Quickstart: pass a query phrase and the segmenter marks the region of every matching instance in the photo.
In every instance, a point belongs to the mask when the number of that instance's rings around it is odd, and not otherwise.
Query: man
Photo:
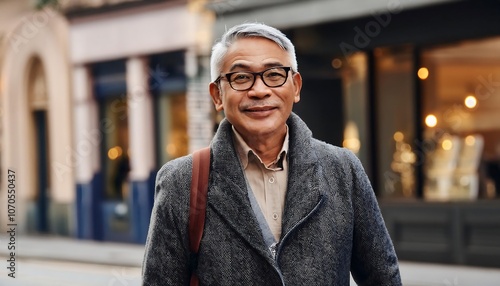
[[[263,24],[249,23],[231,28],[213,48],[211,60],[212,81],[209,88],[216,109],[225,113],[226,119],[222,121],[211,144],[211,164],[205,226],[195,271],[201,285],[349,285],[350,271],[359,285],[401,285],[396,254],[380,213],[371,185],[358,159],[349,151],[313,139],[310,131],[302,120],[292,112],[292,106],[299,101],[302,79],[298,71],[294,48],[289,39],[279,31]],[[156,197],[146,248],[143,275],[145,285],[187,285],[191,274],[189,268],[188,221],[192,155],[168,162],[157,174]]]

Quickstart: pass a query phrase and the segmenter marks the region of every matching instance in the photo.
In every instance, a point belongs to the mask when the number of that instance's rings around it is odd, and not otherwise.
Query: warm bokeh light
[[[474,95],[470,95],[465,98],[464,103],[467,108],[471,109],[477,106],[477,100],[475,96]]]
[[[343,142],[343,147],[344,147],[350,150],[355,153],[359,152],[360,148],[360,143],[359,139],[353,138],[349,139],[345,139]]]
[[[122,148],[120,146],[116,146],[111,148],[108,150],[108,157],[109,159],[114,160],[121,156],[123,152]]]
[[[427,68],[423,67],[419,69],[417,74],[420,79],[423,80],[427,79],[429,75],[429,72]]]
[[[402,142],[404,139],[404,134],[402,132],[398,131],[394,133],[393,137],[396,142]]]
[[[442,149],[448,151],[452,149],[453,148],[453,144],[451,140],[450,139],[447,139],[443,140],[443,141],[441,145]]]
[[[118,151],[114,148],[110,148],[108,151],[108,158],[112,160],[115,160],[118,156]]]
[[[472,135],[468,135],[465,139],[465,141],[466,145],[471,146],[473,146],[475,144],[476,140],[474,136]]]
[[[344,147],[350,150],[354,153],[356,154],[360,151],[361,143],[359,137],[359,132],[357,126],[353,121],[349,121],[346,125],[344,132],[344,134],[343,147]]]
[[[416,162],[416,156],[414,152],[412,152],[412,149],[410,145],[408,144],[403,144],[402,148],[400,149],[403,151],[401,155],[401,158],[402,162],[406,163],[410,163],[412,164]]]
[[[435,127],[437,124],[437,119],[435,115],[431,114],[429,114],[425,119],[425,124],[429,127]]]
[[[333,68],[338,69],[342,67],[342,61],[340,59],[336,58],[334,59],[333,59],[331,64]]]

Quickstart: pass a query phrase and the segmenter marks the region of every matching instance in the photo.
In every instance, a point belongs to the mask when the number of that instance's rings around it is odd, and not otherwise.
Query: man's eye
[[[276,81],[282,81],[285,76],[285,75],[279,72],[270,72],[265,75],[265,76],[267,80]]]
[[[235,81],[247,81],[251,79],[251,76],[248,74],[242,73],[238,73],[240,74],[235,74],[232,76],[232,80]]]
[[[271,72],[266,75],[266,76],[270,78],[282,77],[285,76],[281,73],[277,72]]]

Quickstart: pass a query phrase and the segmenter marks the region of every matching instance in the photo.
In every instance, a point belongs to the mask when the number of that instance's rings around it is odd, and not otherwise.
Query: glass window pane
[[[351,55],[347,58],[348,65],[342,66],[342,85],[345,115],[345,123],[342,146],[347,148],[357,155],[364,167],[367,173],[371,175],[369,155],[368,120],[369,113],[368,108],[368,58],[366,53],[359,52]]]
[[[100,122],[106,122],[107,126],[111,126],[104,134],[102,149],[103,166],[105,185],[104,196],[108,199],[123,199],[128,197],[128,174],[130,170],[129,161],[128,118],[127,105],[127,101],[125,97],[114,97],[106,99],[101,102],[101,118]]]
[[[187,130],[187,121],[186,98],[185,92],[173,92],[169,93],[163,93],[158,98],[157,110],[158,120],[158,131],[159,136],[158,140],[159,162],[161,166],[168,161],[188,154],[188,148],[189,146]]]
[[[479,197],[496,197],[500,188],[500,111],[500,52],[500,37],[456,43],[427,49],[422,54],[423,64],[421,68],[428,71],[425,77],[421,77],[423,90],[424,136],[429,146],[425,172],[426,178],[424,193],[425,198],[438,200],[471,199]]]
[[[413,48],[409,46],[402,47],[378,48],[374,51],[375,73],[375,85],[376,103],[375,110],[377,118],[376,132],[377,146],[377,167],[374,175],[379,178],[378,183],[379,194],[384,197],[414,197],[416,192],[415,175],[415,168],[416,154],[412,148],[416,135],[415,131],[414,74]]]

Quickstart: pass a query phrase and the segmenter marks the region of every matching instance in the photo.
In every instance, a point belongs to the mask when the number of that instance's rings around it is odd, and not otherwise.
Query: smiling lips
[[[243,111],[248,115],[251,117],[262,118],[269,116],[272,113],[278,108],[274,106],[252,106],[254,107],[245,108]]]
[[[246,108],[245,111],[252,112],[260,112],[269,111],[274,109],[277,107],[271,106],[253,106],[255,107]]]

